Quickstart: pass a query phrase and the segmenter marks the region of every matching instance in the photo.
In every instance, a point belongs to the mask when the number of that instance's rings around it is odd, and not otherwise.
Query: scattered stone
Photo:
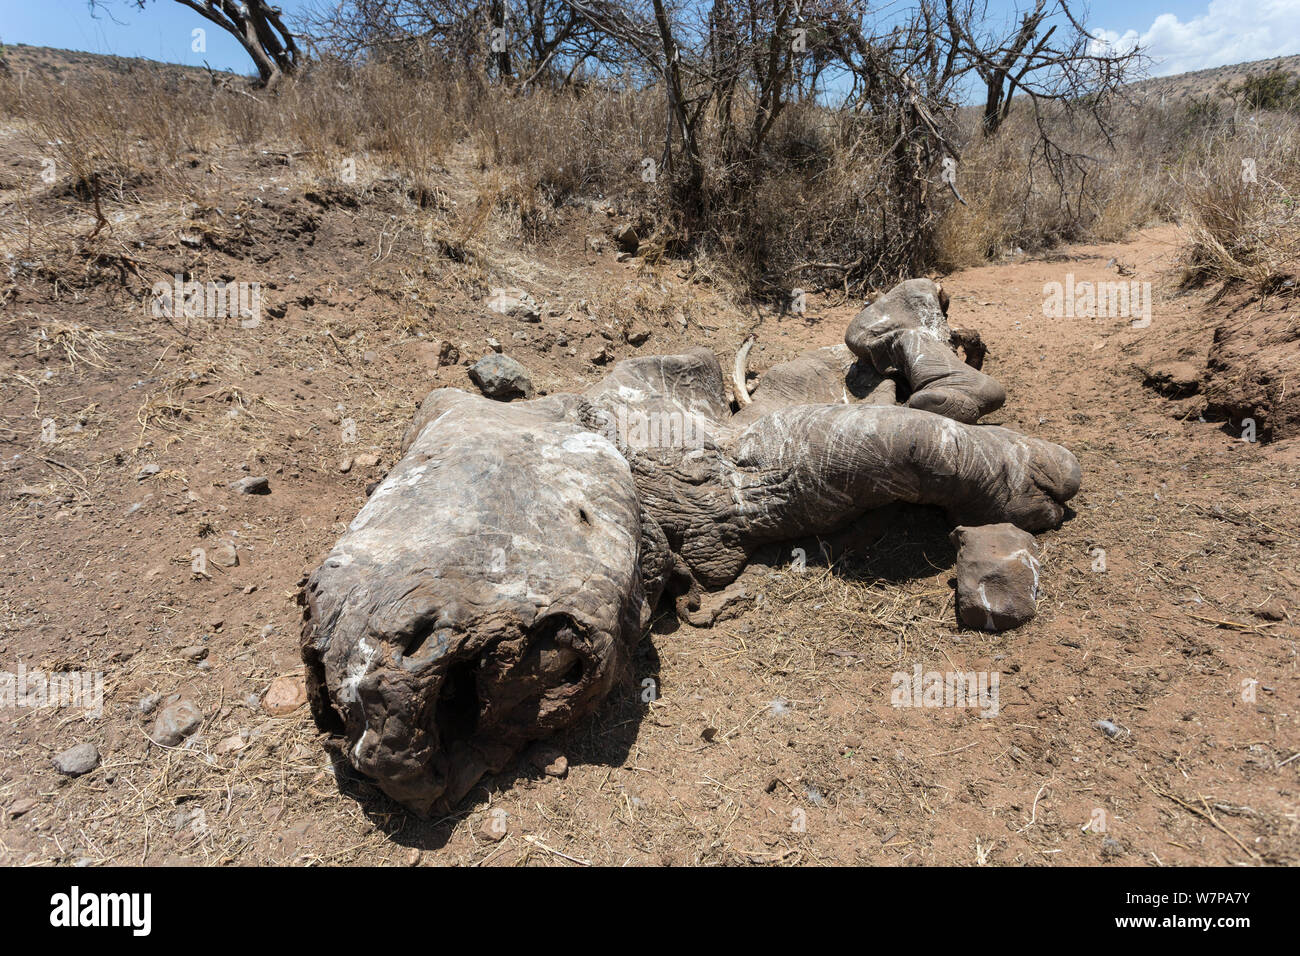
[[[1123,729],[1111,721],[1102,719],[1095,721],[1092,726],[1097,729],[1101,730],[1106,736],[1113,738],[1117,737],[1124,733]]]
[[[348,457],[344,457],[338,464],[338,470],[342,473],[347,474],[352,468],[354,463],[352,458]]]
[[[89,742],[84,742],[68,749],[53,758],[53,765],[59,772],[68,776],[77,777],[89,772],[97,767],[100,761],[100,755],[94,744]]]
[[[538,744],[529,749],[528,761],[536,768],[549,776],[560,778],[567,776],[568,770],[567,758],[553,747],[545,744]]]
[[[477,834],[480,839],[493,843],[501,841],[508,834],[508,815],[501,811],[496,810],[488,812],[478,827]]]
[[[437,344],[438,354],[438,367],[458,364],[460,361],[460,352],[452,342],[446,340],[442,340]]]
[[[269,479],[264,476],[247,476],[229,484],[231,489],[241,494],[250,494],[265,495],[270,493]]]
[[[625,337],[627,342],[634,347],[638,347],[646,343],[650,338],[652,333],[649,329],[642,326],[634,326],[627,331]]]
[[[380,460],[380,455],[372,453],[365,453],[356,455],[354,461],[354,465],[359,468],[367,468],[376,466]]]
[[[24,815],[39,806],[39,801],[32,798],[21,798],[11,803],[7,810],[8,816],[12,819],[16,819]]]
[[[143,466],[136,475],[136,480],[141,481],[147,478],[158,474],[161,470],[159,465],[150,463]]]
[[[610,349],[605,345],[591,356],[590,361],[595,365],[604,365],[611,361],[614,356]]]
[[[204,660],[208,655],[208,647],[200,645],[193,645],[182,648],[179,653],[183,659],[193,662],[198,662]]]
[[[272,682],[262,701],[262,707],[265,712],[273,716],[285,716],[292,713],[306,703],[307,695],[304,677],[291,675],[278,677]]]
[[[1009,523],[973,527],[958,526],[949,537],[957,549],[957,609],[960,622],[967,627],[989,631],[1004,631],[1021,625],[1035,617],[1039,580],[1038,546],[1033,536]]]
[[[214,753],[221,755],[238,751],[242,749],[246,746],[248,738],[248,731],[242,731],[225,738],[217,743],[214,748]]]
[[[527,321],[536,322],[541,320],[541,308],[533,297],[524,290],[517,288],[493,288],[491,297],[486,302],[489,309],[495,312]]]
[[[507,401],[517,398],[531,399],[534,394],[534,388],[528,373],[520,363],[506,356],[493,354],[484,356],[469,369],[469,376],[484,395],[490,398]]]
[[[159,710],[152,734],[153,740],[164,746],[173,747],[179,745],[183,739],[193,733],[199,726],[203,719],[201,711],[192,700],[178,692],[167,697]]]
[[[413,847],[409,848],[405,856],[405,864],[409,867],[414,867],[419,865],[421,858],[421,852],[419,848]]]
[[[209,553],[209,559],[212,563],[222,567],[234,567],[239,564],[239,560],[236,548],[232,545],[228,544],[224,544],[212,549]]]
[[[162,695],[158,693],[152,693],[142,698],[139,702],[139,710],[141,714],[147,715],[153,713],[157,708],[162,699]]]

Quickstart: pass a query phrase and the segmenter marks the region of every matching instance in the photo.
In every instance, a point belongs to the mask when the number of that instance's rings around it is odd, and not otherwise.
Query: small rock
[[[530,749],[528,756],[529,762],[535,767],[549,776],[560,778],[567,776],[568,770],[567,758],[556,749],[546,745],[537,745]]]
[[[306,703],[307,695],[304,677],[289,675],[274,679],[262,700],[262,707],[265,712],[273,716],[284,716],[292,713]]]
[[[591,356],[590,361],[595,365],[605,365],[613,359],[614,355],[608,347],[603,347]]]
[[[1123,732],[1122,728],[1110,721],[1105,719],[1095,721],[1092,726],[1097,729],[1101,730],[1106,736],[1113,738],[1120,736]]]
[[[494,354],[484,356],[469,369],[469,376],[484,395],[490,398],[508,401],[516,398],[531,399],[534,394],[534,388],[528,373],[516,360],[503,355]]]
[[[346,474],[352,469],[354,463],[352,458],[348,457],[345,457],[338,462],[338,472]]]
[[[248,737],[247,732],[241,732],[225,738],[216,744],[214,748],[214,753],[221,755],[228,753],[236,752],[246,746]]]
[[[483,840],[494,843],[501,841],[507,834],[509,830],[508,823],[508,816],[503,810],[491,810],[481,822],[477,830],[478,837]]]
[[[8,808],[6,812],[11,819],[16,819],[24,815],[39,806],[39,801],[32,798],[22,798],[14,801]]]
[[[142,481],[151,476],[156,475],[160,472],[160,466],[156,464],[145,464],[139,471],[136,476],[136,481]]]
[[[265,495],[270,493],[269,480],[266,476],[247,476],[228,484],[231,489],[241,494],[248,494]]]
[[[415,847],[409,848],[405,856],[405,864],[409,867],[414,867],[419,865],[421,858],[421,851]]]
[[[1033,536],[1008,522],[975,527],[959,526],[952,532],[950,539],[956,547],[957,607],[960,622],[963,626],[990,631],[1002,631],[1022,625],[1035,616],[1039,582],[1038,546]]]
[[[359,468],[366,468],[373,467],[379,463],[380,457],[378,454],[368,453],[359,454],[355,457],[354,462],[355,466]]]
[[[95,745],[89,742],[85,742],[68,749],[53,758],[53,765],[59,772],[68,776],[77,777],[89,772],[99,765],[100,757],[99,753]]]
[[[193,645],[182,648],[179,653],[182,658],[192,662],[196,662],[204,660],[208,655],[208,647],[200,645]]]
[[[488,337],[486,341],[489,347],[496,353],[501,353],[503,348],[500,342],[495,337]]]
[[[162,695],[158,693],[152,693],[142,698],[139,702],[139,709],[142,714],[147,715],[152,713],[158,706],[162,699]]]
[[[652,334],[650,330],[643,327],[632,327],[627,332],[625,336],[627,342],[634,347],[638,347],[644,344],[648,341]]]
[[[239,560],[236,548],[232,545],[226,544],[214,548],[209,554],[209,558],[213,564],[223,567],[234,567],[239,564]]]
[[[198,728],[203,719],[202,712],[192,700],[178,692],[167,697],[158,713],[152,736],[155,741],[163,746],[174,747]]]
[[[516,288],[492,288],[491,296],[486,303],[489,309],[498,313],[533,322],[541,321],[541,308],[533,297],[524,290]]]

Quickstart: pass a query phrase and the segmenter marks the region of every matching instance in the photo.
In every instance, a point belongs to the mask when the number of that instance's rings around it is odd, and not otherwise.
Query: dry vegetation
[[[659,149],[660,92],[603,86],[519,91],[486,82],[478,75],[429,71],[413,82],[409,69],[383,63],[357,68],[333,61],[318,63],[273,94],[251,92],[233,81],[214,85],[204,73],[134,65],[128,70],[43,82],[11,54],[16,67],[0,86],[0,112],[19,124],[33,156],[52,160],[59,171],[60,198],[5,224],[4,248],[28,264],[73,254],[85,268],[119,267],[131,257],[98,224],[143,218],[141,184],[179,227],[218,228],[209,218],[220,202],[191,156],[226,149],[276,151],[317,174],[321,183],[363,199],[374,188],[395,189],[412,201],[406,224],[457,248],[481,238],[490,218],[502,218],[521,241],[543,240],[565,202],[613,197],[647,240],[642,253],[687,255],[716,277],[728,277],[741,295],[785,294],[792,287],[861,289],[883,285],[895,277],[868,264],[891,259],[879,247],[894,238],[882,224],[889,190],[887,143],[851,114],[793,103],[774,124],[760,175],[703,240],[687,246],[663,180],[644,182],[642,163]],[[1058,116],[1054,141],[1085,160],[1048,164],[1032,111],[1014,111],[996,136],[981,136],[974,111],[955,113],[955,138],[965,146],[957,178],[966,204],[959,203],[935,180],[926,187],[920,268],[944,271],[1075,241],[1110,240],[1158,222],[1176,221],[1186,229],[1188,275],[1199,280],[1235,277],[1263,283],[1295,271],[1300,159],[1300,120],[1293,114],[1149,97],[1111,107],[1111,139]],[[440,223],[436,172],[467,148],[475,167],[476,205]],[[728,171],[710,166],[705,177],[721,182]],[[1253,182],[1242,173],[1245,160],[1253,161]],[[220,214],[230,230],[232,210]]]

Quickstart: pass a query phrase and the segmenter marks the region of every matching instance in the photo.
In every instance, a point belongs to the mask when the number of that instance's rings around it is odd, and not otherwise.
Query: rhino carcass
[[[930,280],[910,280],[865,310],[851,323],[845,345],[815,351],[768,370],[749,405],[732,415],[717,358],[707,350],[626,360],[586,393],[505,404],[450,388],[430,393],[405,437],[403,455],[305,586],[303,648],[313,712],[319,724],[339,735],[350,763],[396,800],[422,814],[450,808],[486,773],[501,769],[527,742],[549,735],[592,713],[620,678],[660,596],[717,588],[733,580],[756,549],[772,542],[834,531],[871,509],[897,501],[939,505],[957,525],[1009,522],[1031,532],[1056,526],[1081,480],[1077,460],[1060,446],[973,421],[1004,400],[998,383],[958,361],[949,346],[945,297]],[[910,392],[905,405],[895,405],[896,387]]]

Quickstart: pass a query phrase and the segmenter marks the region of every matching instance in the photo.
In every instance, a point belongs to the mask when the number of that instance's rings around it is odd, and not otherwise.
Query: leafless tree
[[[174,0],[235,37],[253,61],[263,87],[273,88],[284,75],[294,73],[298,63],[299,50],[294,34],[285,24],[282,10],[263,0]],[[129,0],[141,9],[146,8],[151,0]],[[106,6],[106,0],[88,0],[91,7]]]

